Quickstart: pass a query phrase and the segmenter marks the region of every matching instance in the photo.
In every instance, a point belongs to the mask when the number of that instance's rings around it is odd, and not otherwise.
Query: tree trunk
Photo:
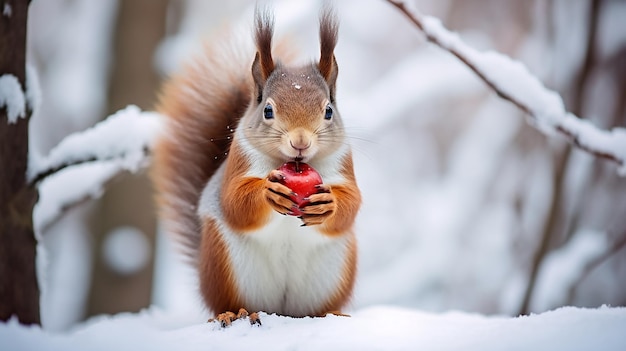
[[[26,178],[28,159],[28,128],[30,113],[28,108],[26,118],[18,118],[17,123],[9,124],[6,107],[2,106],[0,110],[0,319],[5,321],[15,314],[22,324],[40,324],[39,303],[39,289],[37,280],[35,263],[36,243],[32,223],[32,210],[37,198],[37,192],[35,188],[28,185]],[[29,1],[25,0],[3,1],[0,17],[0,75],[11,74],[17,78],[21,85],[25,88],[25,60],[27,17]]]

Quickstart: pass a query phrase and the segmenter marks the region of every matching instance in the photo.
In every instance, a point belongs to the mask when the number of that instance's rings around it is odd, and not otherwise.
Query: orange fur
[[[341,172],[348,181],[344,184],[332,186],[331,190],[335,197],[337,208],[329,218],[320,227],[320,231],[327,235],[338,235],[350,231],[352,227],[361,204],[361,197],[354,174],[353,164],[351,155],[348,155],[343,161]]]
[[[237,311],[244,305],[239,297],[228,257],[227,246],[220,236],[219,231],[213,220],[207,220],[203,223],[202,234],[202,239],[200,248],[199,269],[202,273],[199,277],[200,283],[200,289],[203,298],[208,307],[213,311],[223,312],[228,311]]]
[[[263,225],[268,219],[271,209],[265,197],[265,179],[250,177],[246,177],[245,173],[250,167],[249,162],[242,154],[236,143],[232,147],[226,167],[224,185],[222,189],[221,204],[225,219],[233,230],[238,231],[246,232],[257,229]]]

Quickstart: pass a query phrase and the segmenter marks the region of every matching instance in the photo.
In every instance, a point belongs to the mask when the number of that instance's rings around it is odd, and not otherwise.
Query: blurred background
[[[375,304],[389,304],[429,311],[459,310],[488,314],[516,315],[544,311],[565,305],[596,307],[604,304],[626,306],[626,179],[617,177],[615,165],[570,148],[559,136],[547,137],[528,125],[523,114],[506,101],[501,100],[457,60],[429,43],[399,12],[381,0],[335,0],[341,23],[340,36],[336,54],[340,69],[337,100],[353,144],[357,176],[365,200],[357,222],[360,249],[360,270],[352,310]],[[42,92],[41,106],[31,121],[33,157],[44,155],[66,135],[83,130],[131,103],[145,110],[153,110],[160,83],[194,53],[205,39],[227,25],[252,29],[253,1],[153,0],[48,0],[32,2],[29,15],[28,60],[38,73]],[[99,201],[83,201],[40,230],[39,273],[42,290],[42,321],[45,328],[61,331],[94,315],[137,311],[152,306],[208,318],[197,295],[193,272],[180,261],[155,217],[151,184],[146,174],[121,176],[109,184]],[[476,49],[499,51],[521,61],[550,88],[560,92],[568,110],[604,129],[626,125],[626,6],[625,0],[536,0],[530,1],[462,0],[412,1],[422,13],[437,17]],[[270,2],[276,12],[277,36],[288,35],[306,60],[318,57],[317,16],[321,0],[285,1]]]

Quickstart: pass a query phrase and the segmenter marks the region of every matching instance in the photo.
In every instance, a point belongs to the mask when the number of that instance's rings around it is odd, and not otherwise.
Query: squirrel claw
[[[327,185],[323,184],[319,184],[314,186],[317,190],[318,193],[330,193],[331,191],[330,187]]]
[[[219,314],[214,318],[209,319],[207,322],[210,323],[214,322],[218,322],[222,328],[225,328],[231,325],[233,320],[237,319],[237,315],[236,315],[232,312],[229,311]]]
[[[273,170],[268,176],[268,180],[272,182],[277,182],[284,181],[285,179],[285,175],[281,172],[277,170]]]
[[[251,325],[256,325],[260,326],[262,325],[260,317],[259,317],[257,312],[254,312],[249,315],[249,320]]]

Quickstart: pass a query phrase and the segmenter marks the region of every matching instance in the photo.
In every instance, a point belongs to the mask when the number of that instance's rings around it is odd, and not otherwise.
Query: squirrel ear
[[[322,70],[322,60],[320,60],[319,70],[322,75],[326,81],[329,89],[330,100],[331,104],[335,102],[335,92],[336,82],[338,74],[338,66],[335,58],[333,54],[330,60],[329,67],[326,72]]]
[[[263,88],[265,84],[267,77],[264,77],[262,71],[260,60],[260,55],[257,51],[252,67],[252,74],[254,82],[255,87],[254,92],[257,102],[257,103],[261,103],[262,99]]]
[[[255,39],[257,50],[252,67],[252,73],[257,89],[257,94],[260,96],[264,85],[266,81],[275,68],[271,50],[274,25],[274,19],[271,13],[267,8],[261,11],[258,7],[255,11],[255,20],[256,24]]]
[[[326,81],[330,90],[331,101],[334,101],[335,85],[338,73],[338,66],[334,54],[334,49],[337,43],[338,37],[338,19],[333,9],[329,5],[325,6],[320,15],[320,59],[318,65],[319,71]]]

